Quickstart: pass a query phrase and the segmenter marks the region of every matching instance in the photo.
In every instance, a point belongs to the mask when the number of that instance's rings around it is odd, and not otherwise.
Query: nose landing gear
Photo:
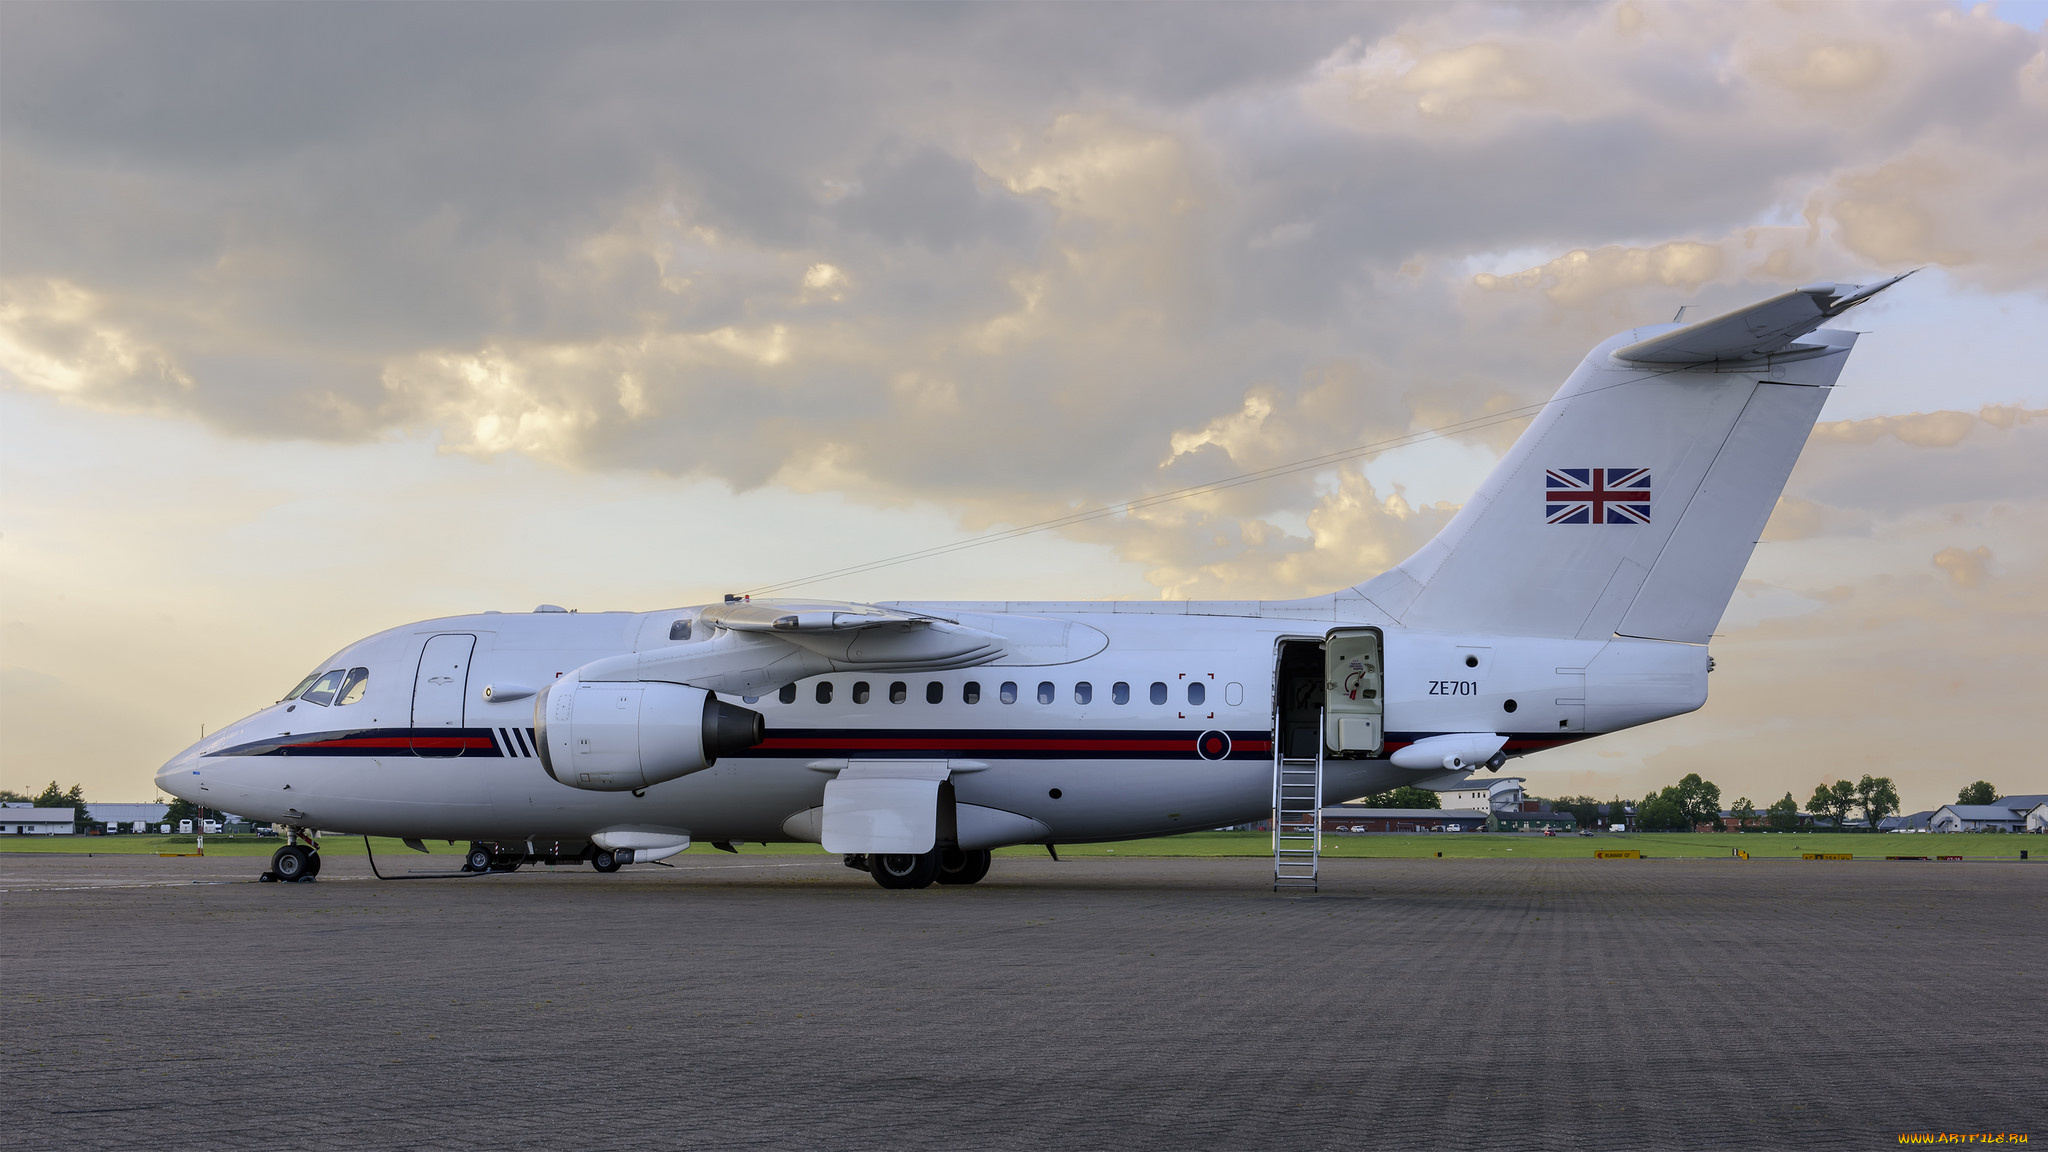
[[[310,881],[317,877],[321,867],[321,857],[315,846],[292,843],[279,848],[273,856],[270,870],[262,874],[259,879],[265,882],[299,882]]]

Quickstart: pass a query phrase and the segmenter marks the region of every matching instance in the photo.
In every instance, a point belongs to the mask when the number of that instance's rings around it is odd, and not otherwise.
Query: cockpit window
[[[690,620],[677,620],[672,623],[669,632],[669,640],[673,642],[678,641],[687,641],[691,639],[692,629]]]
[[[357,667],[350,669],[337,694],[335,706],[343,706],[353,704],[361,700],[366,691],[369,672],[367,668]]]
[[[299,699],[305,702],[326,706],[332,703],[339,688],[347,674],[346,669],[334,669],[322,673],[314,684],[303,692]]]
[[[280,699],[279,703],[299,698],[313,683],[322,674],[317,670],[300,681],[293,689]]]

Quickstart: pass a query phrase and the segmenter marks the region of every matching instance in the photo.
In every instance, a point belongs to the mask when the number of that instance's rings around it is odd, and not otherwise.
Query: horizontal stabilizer
[[[1641,364],[1680,366],[1751,360],[1792,349],[1794,342],[1827,321],[1904,279],[1911,272],[1863,286],[1834,283],[1812,284],[1725,314],[1670,329],[1614,351],[1614,359]]]

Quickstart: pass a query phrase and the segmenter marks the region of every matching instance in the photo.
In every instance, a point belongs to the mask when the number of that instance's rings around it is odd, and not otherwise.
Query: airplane
[[[997,847],[1129,840],[1263,820],[1274,814],[1277,774],[1290,763],[1318,767],[1324,803],[1445,779],[1701,708],[1713,662],[1707,644],[1858,334],[1822,326],[1904,276],[1863,285],[1814,283],[1703,321],[1631,328],[1594,347],[1440,534],[1398,565],[1349,588],[1303,599],[1261,601],[849,602],[746,598],[657,612],[490,612],[422,621],[362,638],[323,662],[280,700],[179,752],[155,776],[165,793],[289,829],[264,878],[297,882],[319,874],[317,830],[470,844],[458,876],[587,862],[600,873],[667,859],[693,842],[815,842],[891,890],[976,883]]]

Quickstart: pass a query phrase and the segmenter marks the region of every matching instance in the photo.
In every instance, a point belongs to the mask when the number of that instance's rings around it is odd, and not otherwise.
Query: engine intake
[[[762,714],[720,700],[714,693],[688,686],[654,681],[582,682],[573,673],[538,695],[534,715],[542,767],[558,782],[581,789],[601,791],[637,790],[709,768],[717,758],[759,744],[766,735]]]

